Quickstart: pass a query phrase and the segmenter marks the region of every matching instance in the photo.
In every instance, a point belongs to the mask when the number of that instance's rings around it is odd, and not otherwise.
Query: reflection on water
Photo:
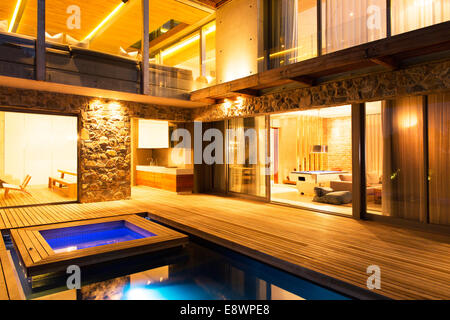
[[[213,246],[209,244],[191,241],[185,248],[175,249],[154,254],[126,259],[89,268],[82,268],[82,288],[78,290],[68,290],[65,286],[66,274],[49,274],[28,279],[23,279],[25,293],[29,299],[129,300],[159,300],[190,299],[194,300],[229,299],[249,299],[253,300],[280,299],[347,299],[345,297],[301,279],[220,247]]]

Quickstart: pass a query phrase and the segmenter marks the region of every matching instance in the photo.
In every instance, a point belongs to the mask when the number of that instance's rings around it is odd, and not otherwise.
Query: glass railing
[[[141,0],[115,0],[99,2],[92,0],[45,0],[45,37],[46,51],[45,80],[60,83],[135,93],[141,93],[142,66],[142,37],[144,13]],[[149,78],[149,94],[187,99],[189,92],[215,83],[215,21],[205,19],[210,15],[210,11],[198,9],[181,2],[157,0],[149,0]],[[37,0],[18,0],[0,2],[0,57],[10,65],[0,66],[0,74],[33,79],[36,67],[34,54],[37,35]],[[11,63],[18,66],[11,67]]]

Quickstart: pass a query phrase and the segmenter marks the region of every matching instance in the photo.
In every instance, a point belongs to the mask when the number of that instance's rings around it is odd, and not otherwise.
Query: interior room
[[[192,156],[190,150],[191,143],[186,141],[187,145],[183,145],[183,138],[179,139],[178,132],[184,133],[189,132],[189,127],[183,124],[166,121],[133,118],[131,131],[132,139],[132,186],[145,186],[180,193],[192,193],[194,180],[194,171],[191,159]]]
[[[271,128],[270,132],[272,161],[271,162],[271,201],[323,211],[348,215],[352,215],[352,155],[351,132],[351,105],[340,106],[279,114],[271,116]]]
[[[0,207],[10,207],[34,204],[77,201],[77,118],[70,116],[58,116],[54,115],[11,112],[0,112]]]

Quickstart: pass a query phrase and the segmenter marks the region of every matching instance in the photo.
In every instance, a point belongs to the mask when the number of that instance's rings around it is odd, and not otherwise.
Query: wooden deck
[[[154,189],[133,188],[133,199],[149,210],[152,217],[182,230],[236,250],[263,261],[309,279],[313,279],[331,287],[341,287],[363,298],[368,275],[365,271],[369,265],[378,265],[381,269],[381,290],[374,290],[378,294],[395,299],[450,299],[450,235],[440,234],[383,224],[370,221],[360,221],[349,218],[317,213],[304,210],[229,198],[205,195],[179,195]],[[347,287],[341,283],[337,283],[329,278],[337,279],[353,286]],[[353,288],[361,288],[361,293]]]
[[[378,294],[395,299],[450,299],[450,235],[394,226],[371,221],[360,221],[349,218],[323,214],[298,209],[236,199],[206,195],[180,195],[167,191],[145,187],[133,188],[132,200],[87,204],[69,204],[0,210],[0,227],[3,229],[89,219],[144,212],[149,212],[151,217],[181,230],[238,251],[257,259],[332,288],[341,288],[344,292],[363,298],[370,298],[370,293],[366,287],[367,276],[366,269],[369,265],[378,265],[381,269],[381,290],[374,290]]]
[[[6,249],[2,238],[0,238],[0,300],[20,300],[25,298],[22,291],[18,284],[19,283],[18,278],[8,251]]]
[[[56,205],[47,205],[28,207],[4,209],[0,209],[0,229],[9,229],[58,223],[117,216],[121,215],[141,213],[145,212],[146,208],[140,208],[139,204],[132,201],[113,201],[109,202],[81,204],[75,203]]]
[[[0,208],[9,207],[29,205],[40,204],[54,203],[61,202],[66,202],[77,201],[76,196],[75,198],[65,197],[53,191],[46,186],[30,186],[25,189],[31,194],[29,195],[25,193],[13,190],[9,192],[8,196],[5,197],[4,190],[0,188]]]

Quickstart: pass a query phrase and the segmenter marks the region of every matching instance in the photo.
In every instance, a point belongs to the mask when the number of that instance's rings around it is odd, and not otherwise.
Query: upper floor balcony
[[[396,67],[395,57],[401,50],[382,55],[359,57],[353,47],[366,54],[370,44],[376,44],[378,49],[392,50],[394,41],[405,41],[404,33],[450,21],[450,0],[231,0],[227,1],[163,0],[114,0],[101,2],[90,0],[8,0],[0,2],[0,75],[4,76],[45,81],[54,83],[166,98],[167,105],[181,99],[185,106],[196,106],[211,103],[235,93],[258,94],[264,89],[293,82],[312,85],[317,79],[333,73],[376,65]],[[423,40],[420,54],[425,53],[423,46],[436,47],[440,44]],[[407,51],[411,40],[399,44]],[[230,83],[237,83],[234,91],[228,88]],[[304,73],[305,64],[314,69]],[[390,44],[383,47],[384,40]],[[444,46],[441,51],[449,49]]]

